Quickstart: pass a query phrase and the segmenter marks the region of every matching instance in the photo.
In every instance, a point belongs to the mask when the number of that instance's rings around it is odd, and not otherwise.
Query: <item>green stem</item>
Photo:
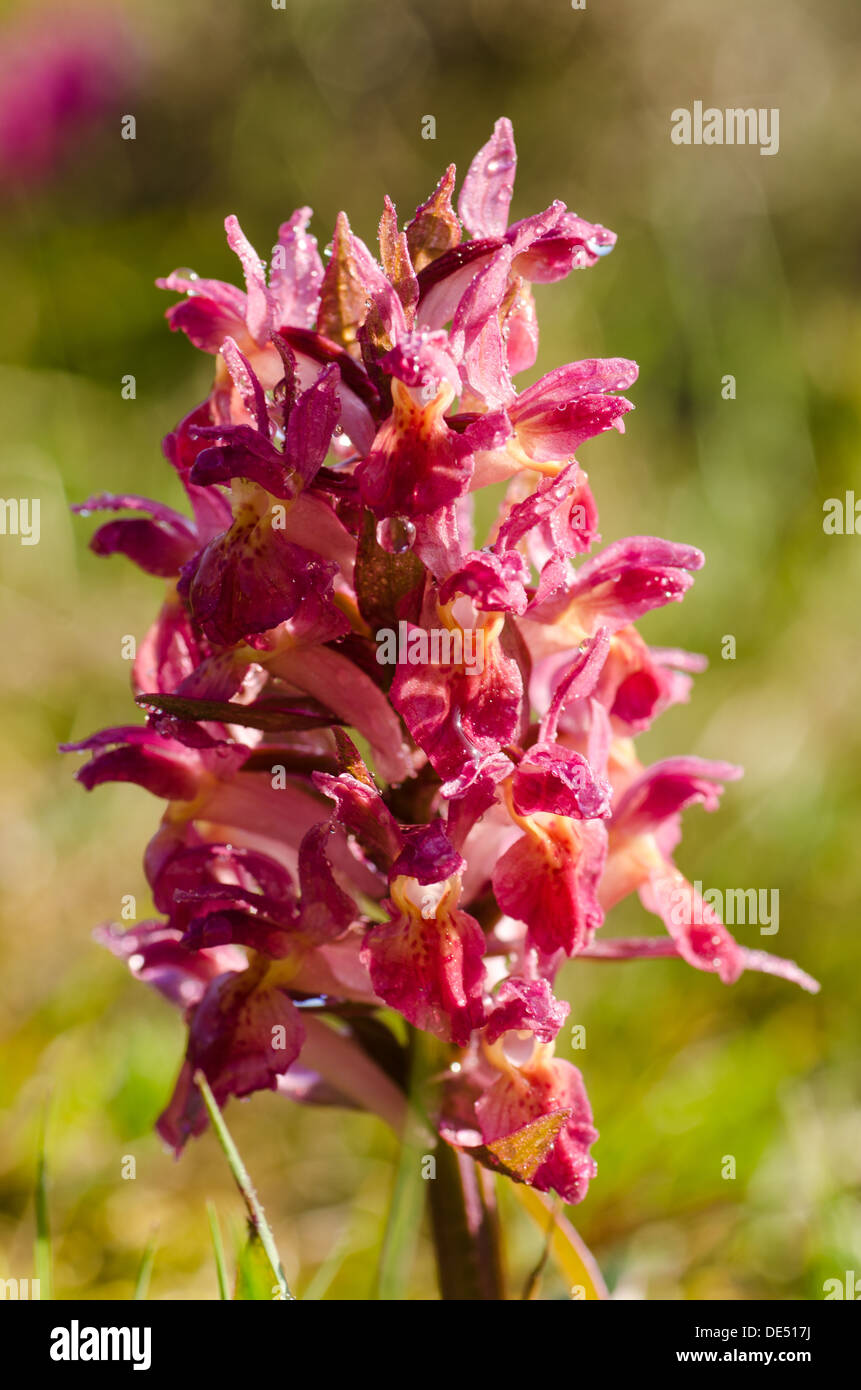
[[[229,1132],[204,1074],[199,1070],[194,1073],[194,1080],[201,1092],[214,1130],[227,1159],[234,1179],[245,1202],[251,1227],[258,1237],[277,1281],[283,1299],[292,1301],[294,1297],[289,1288],[271,1230],[265,1217],[264,1211],[236,1146]]]
[[[504,1300],[505,1296],[499,1225],[492,1176],[466,1155],[456,1151],[441,1140],[436,1149],[436,1176],[429,1184],[429,1209],[441,1296],[443,1300],[475,1301]]]

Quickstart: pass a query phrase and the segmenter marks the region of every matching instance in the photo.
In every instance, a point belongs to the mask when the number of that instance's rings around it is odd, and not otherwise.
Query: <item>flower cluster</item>
[[[554,996],[554,977],[568,957],[620,959],[672,954],[730,984],[748,967],[816,986],[795,965],[740,946],[673,864],[683,810],[697,801],[711,811],[737,767],[680,756],[644,768],[632,742],[669,705],[686,699],[701,658],[645,644],[634,624],[645,612],[683,597],[704,557],[690,546],[639,535],[598,549],[596,502],[574,453],[585,440],[623,424],[638,367],[626,359],[582,360],[558,367],[519,393],[511,379],[534,365],[539,341],[532,287],[597,264],[616,237],[555,202],[545,211],[508,224],[516,155],[509,121],[502,119],[471,164],[454,211],[452,166],[403,230],[388,198],[380,222],[378,259],[339,215],[327,260],[320,257],[303,207],[281,226],[268,270],[232,216],[225,224],[246,288],[177,271],[158,283],[182,295],[166,316],[216,363],[211,394],[168,435],[163,449],[187,493],[190,515],[134,495],[93,497],[80,510],[117,512],[92,537],[97,554],[122,553],[168,584],[163,607],[136,656],[133,685],[147,722],[104,731],[73,746],[92,755],[77,774],[87,789],[111,780],[135,782],[167,804],[144,863],[159,919],[99,936],[132,970],[186,1011],[188,1054],[158,1130],[177,1151],[207,1123],[194,1073],[204,1073],[218,1101],[272,1087],[295,1099],[370,1106],[397,1123],[404,1106],[404,1057],[391,1011],[441,1042],[449,1061],[433,1109],[440,1135],[484,1163],[574,1203],[594,1176],[592,1115],[580,1071],[553,1051],[569,1006]],[[377,659],[378,632],[455,633],[482,661],[411,661],[409,639],[389,666]],[[608,909],[635,890],[668,935],[602,940],[598,934]],[[475,515],[496,516],[477,538]]]

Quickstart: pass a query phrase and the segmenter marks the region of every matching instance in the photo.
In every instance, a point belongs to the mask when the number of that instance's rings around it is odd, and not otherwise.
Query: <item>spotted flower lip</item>
[[[90,543],[96,554],[126,557],[167,586],[156,621],[139,643],[131,683],[144,718],[63,745],[90,756],[77,773],[82,784],[133,783],[165,803],[143,861],[157,916],[126,931],[102,927],[98,940],[184,1013],[187,1050],[158,1132],[178,1152],[207,1122],[195,1075],[204,1073],[219,1104],[268,1088],[296,1101],[361,1105],[399,1127],[405,1120],[412,1029],[432,1035],[444,1059],[421,1102],[443,1141],[498,1173],[578,1203],[594,1177],[596,1132],[582,1074],[554,1050],[568,1011],[555,983],[563,963],[674,958],[729,985],[750,969],[816,989],[801,967],[738,942],[677,865],[685,811],[713,811],[739,767],[686,755],[643,766],[633,742],[663,711],[688,698],[703,657],[646,644],[635,624],[649,612],[683,599],[705,559],[696,547],[644,534],[601,544],[596,498],[576,451],[611,428],[623,431],[639,369],[626,357],[588,358],[554,367],[520,390],[516,378],[537,362],[538,322],[532,288],[597,265],[617,238],[558,202],[512,221],[516,151],[510,121],[501,117],[457,191],[454,165],[405,223],[387,197],[377,226],[379,256],[340,212],[325,258],[320,256],[304,205],[281,223],[267,266],[232,214],[224,227],[241,272],[241,287],[178,270],[158,283],[181,297],[166,316],[215,365],[211,391],[164,439],[163,450],[185,493],[185,511],[127,492],[93,497],[75,510],[106,513]],[[664,935],[623,938],[602,931],[606,914],[634,893]]]

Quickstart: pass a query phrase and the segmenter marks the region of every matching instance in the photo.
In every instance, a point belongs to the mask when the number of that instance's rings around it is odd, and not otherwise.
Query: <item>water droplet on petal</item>
[[[379,522],[376,529],[376,536],[378,544],[390,554],[399,554],[408,551],[414,543],[416,532],[415,526],[409,519],[398,516],[394,516]]]

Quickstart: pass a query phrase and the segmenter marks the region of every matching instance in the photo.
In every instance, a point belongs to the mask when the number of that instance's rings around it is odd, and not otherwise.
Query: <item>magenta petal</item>
[[[701,970],[715,972],[724,983],[732,984],[745,969],[743,952],[718,916],[714,909],[678,871],[669,865],[665,873],[657,873],[639,890],[644,906],[661,917],[680,954],[689,964]]]
[[[240,260],[247,287],[247,301],[246,320],[249,333],[259,346],[265,345],[269,340],[274,327],[274,302],[266,283],[265,269],[262,261],[243,233],[235,216],[230,214],[225,220],[228,244]]]
[[[269,278],[269,288],[275,303],[275,314],[278,326],[289,325],[310,329],[315,323],[323,274],[323,265],[317,249],[317,241],[307,230],[311,215],[311,208],[303,207],[296,210],[288,221],[280,226]]]
[[[177,741],[163,738],[146,726],[127,726],[107,730],[77,743],[60,745],[60,751],[91,751],[94,755],[76,774],[77,780],[89,790],[108,782],[133,782],[157,796],[172,800],[190,800],[195,798],[200,787],[201,768],[198,758]]]
[[[166,277],[157,279],[155,283],[160,288],[206,299],[217,305],[222,311],[231,316],[240,324],[244,324],[247,299],[247,295],[232,284],[212,279],[199,277],[189,272],[174,271]]]
[[[192,344],[200,350],[214,355],[218,353],[223,342],[227,336],[241,334],[245,331],[244,314],[245,295],[242,296],[241,317],[206,296],[196,294],[191,298],[169,307],[165,312],[171,330],[184,332]]]
[[[672,601],[679,601],[694,581],[688,572],[701,569],[705,558],[699,549],[650,537],[631,537],[614,543],[580,567],[568,594],[576,600],[578,612],[593,631],[596,624],[605,622],[612,632],[635,621],[648,611]]]
[[[743,774],[742,769],[734,765],[687,756],[665,759],[647,768],[625,791],[614,808],[613,829],[629,836],[652,832],[694,802],[701,801],[709,812],[717,809],[723,782],[739,779]]]
[[[511,251],[504,245],[473,278],[458,306],[452,324],[452,347],[459,361],[462,380],[470,392],[481,399],[491,410],[515,400],[515,392],[509,377],[506,346],[499,320],[499,311],[507,289],[511,265]]]
[[[338,776],[317,772],[312,775],[315,786],[336,803],[335,818],[359,843],[362,849],[376,865],[387,873],[402,847],[402,836],[396,822],[375,787],[369,785],[346,773]]]
[[[581,648],[571,665],[565,670],[555,686],[547,713],[540,726],[541,739],[546,741],[554,739],[561,714],[566,705],[592,695],[606,662],[610,646],[608,629],[602,626]]]
[[[537,360],[539,341],[539,331],[536,308],[534,298],[528,286],[523,286],[518,294],[515,303],[505,318],[504,329],[508,367],[510,374],[514,376],[523,371],[529,370]]]
[[[492,997],[492,1006],[488,1014],[485,1032],[487,1042],[492,1044],[508,1031],[529,1031],[541,1043],[549,1043],[555,1038],[570,1011],[570,1004],[556,999],[548,981],[542,978],[529,979],[510,976],[504,979]]]
[[[196,670],[203,657],[200,643],[194,631],[185,607],[177,597],[173,595],[163,605],[156,620],[138,647],[133,669],[133,685],[137,692],[171,693]]]
[[[218,432],[225,442],[203,449],[192,467],[191,477],[196,485],[207,487],[216,484],[229,484],[233,478],[246,478],[257,482],[276,498],[290,500],[295,494],[295,484],[288,475],[283,456],[272,445],[265,445],[262,436],[257,436],[257,442],[250,447],[250,436],[255,433],[248,426],[238,426]]]
[[[286,651],[270,664],[270,669],[293,685],[322,701],[347,724],[357,729],[369,742],[381,777],[395,783],[401,782],[412,770],[398,717],[380,687],[344,655],[328,647],[316,646],[307,649]]]
[[[498,548],[512,548],[536,529],[542,532],[546,548],[563,559],[588,550],[597,535],[597,510],[584,473],[575,461],[555,476],[544,478],[534,493],[512,507],[499,529],[497,543]]]
[[[275,1089],[279,1080],[299,1054],[304,1038],[304,1027],[298,1010],[281,987],[257,980],[251,970],[219,976],[210,985],[191,1017],[187,1057],[174,1096],[158,1123],[157,1129],[166,1142],[179,1151],[189,1136],[202,1132],[208,1119],[201,1095],[193,1082],[194,1071],[202,1070],[220,1107],[231,1095],[240,1097],[262,1089]]]
[[[333,363],[323,370],[312,385],[300,395],[290,413],[285,444],[285,455],[290,465],[306,483],[311,481],[326,457],[340,413],[338,394],[340,375],[337,365]]]
[[[335,564],[288,540],[268,515],[238,519],[227,533],[211,541],[187,573],[187,595],[196,620],[210,640],[227,645],[272,628],[295,615],[300,605],[316,596],[325,601],[330,593]]]
[[[603,912],[598,901],[597,892],[606,856],[606,830],[600,820],[583,821],[557,820],[543,837],[525,834],[505,852],[494,869],[492,880],[496,900],[506,914],[528,925],[528,942],[549,955],[561,948],[570,956],[588,944],[603,921]]]
[[[760,950],[741,948],[744,969],[766,973],[798,985],[807,992],[818,993],[821,987],[818,981],[802,969],[794,962]]]
[[[491,138],[478,152],[473,159],[463,184],[458,203],[458,210],[461,220],[474,237],[501,236],[506,230],[516,168],[516,151],[511,123],[507,118],[500,118],[495,124]]]
[[[261,435],[268,440],[270,431],[265,395],[260,382],[249,361],[232,338],[227,336],[220,350],[231,377],[241,398],[245,409],[254,422]]]
[[[485,1092],[475,1107],[484,1143],[491,1143],[507,1136],[532,1121],[561,1110],[571,1111],[549,1156],[536,1171],[530,1185],[541,1191],[556,1191],[567,1202],[576,1203],[583,1199],[597,1168],[588,1151],[598,1137],[592,1121],[592,1114],[580,1071],[565,1060],[552,1058],[521,1069],[520,1076],[503,1075]]]
[[[329,824],[325,822],[307,831],[300,847],[298,863],[300,891],[300,923],[302,931],[309,940],[319,943],[333,939],[341,934],[360,916],[355,902],[338,886],[325,849],[330,840],[331,830]]]
[[[468,490],[474,464],[468,441],[449,428],[438,408],[417,406],[405,388],[395,388],[395,412],[380,427],[370,452],[356,470],[364,502],[380,517],[399,516],[410,518],[433,513],[453,503]]]
[[[404,846],[392,867],[390,877],[406,876],[415,879],[421,886],[438,883],[462,871],[465,867],[465,862],[449,841],[443,821],[437,820],[425,826],[409,827],[404,830]]]
[[[568,275],[573,269],[591,267],[612,250],[616,241],[616,234],[599,224],[593,224],[566,210],[547,232],[533,240],[517,255],[514,270],[530,282],[545,283],[558,281]],[[518,237],[521,224],[513,224],[507,234],[513,240]]]
[[[241,899],[250,904],[261,903],[277,917],[291,921],[296,900],[291,877],[280,863],[257,851],[224,844],[207,843],[173,845],[164,853],[158,853],[157,846],[148,857],[147,874],[158,910],[170,914],[173,925],[184,929],[195,910],[194,904],[212,900]]]
[[[405,662],[399,665],[391,689],[391,699],[413,737],[445,780],[457,779],[468,764],[476,775],[482,761],[497,754],[515,739],[519,728],[523,696],[522,676],[517,662],[490,643],[484,643],[484,667],[480,674],[461,674],[441,667],[414,665]]]
[[[194,515],[198,544],[203,544],[229,527],[232,520],[232,512],[228,499],[215,488],[197,487],[190,482],[190,472],[199,453],[206,447],[202,432],[214,422],[209,403],[204,403],[184,418],[174,430],[162,440],[163,453],[179,475],[191,503]]]
[[[555,400],[556,392],[542,394],[543,381],[523,394],[509,411],[518,440],[528,455],[537,462],[569,459],[583,442],[613,427],[620,427],[621,418],[635,407],[625,397],[598,393],[568,394],[564,400]]]
[[[116,956],[126,960],[133,975],[155,989],[171,1002],[184,1010],[199,1003],[209,983],[226,971],[241,971],[246,964],[242,953],[229,948],[210,951],[190,951],[180,944],[180,932],[161,922],[144,922],[133,928],[122,931],[113,926],[96,929],[93,937]]]
[[[526,586],[529,582],[529,567],[522,555],[514,550],[498,554],[492,551],[471,552],[462,568],[447,578],[440,588],[440,602],[447,605],[458,593],[470,597],[476,608],[485,611],[503,611],[522,614],[527,605]]]
[[[379,365],[407,386],[425,391],[430,400],[437,395],[443,383],[447,382],[454,392],[460,394],[460,377],[449,347],[447,335],[443,332],[420,332],[403,335],[394,347],[380,359]]]
[[[484,936],[477,922],[466,913],[444,904],[435,916],[433,907],[423,909],[402,899],[406,906],[401,910],[392,902],[389,923],[373,926],[366,935],[362,956],[377,995],[415,1025],[459,1046],[467,1045],[472,1030],[483,1024]]]
[[[72,511],[85,515],[95,511],[111,511],[128,510],[147,513],[147,518],[126,518],[107,523],[96,531],[90,541],[90,548],[98,555],[123,553],[147,572],[162,577],[174,577],[198,547],[193,523],[169,506],[132,494],[111,495],[100,494],[72,507]]]
[[[455,246],[425,267],[418,276],[420,299],[417,315],[417,328],[439,330],[452,319],[461,300],[478,272],[487,265],[491,258],[504,244],[498,237],[465,242]]]
[[[90,549],[96,554],[102,556],[122,553],[146,572],[164,578],[176,577],[183,565],[196,550],[196,544],[181,532],[171,531],[154,521],[136,518],[115,520],[99,528],[91,538]]]
[[[531,747],[514,772],[512,779],[512,796],[518,814],[527,815],[537,812],[546,812],[579,819],[609,816],[611,789],[606,779],[595,775],[586,758],[579,753],[551,743],[539,743]]]

